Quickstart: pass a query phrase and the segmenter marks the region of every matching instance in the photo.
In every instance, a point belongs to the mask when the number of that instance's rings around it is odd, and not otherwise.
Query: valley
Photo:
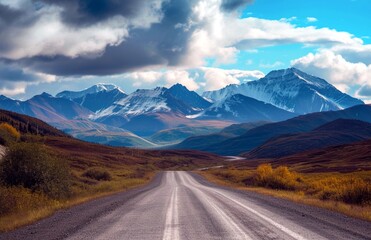
[[[144,240],[148,239],[177,240],[253,240],[257,239],[286,240],[371,240],[371,69],[370,0],[307,1],[287,0],[278,1],[256,0],[87,0],[0,0],[0,240]]]
[[[201,204],[192,211],[203,208],[209,220],[204,220],[209,232],[205,232],[206,240],[214,235],[261,238],[263,232],[253,232],[245,223],[265,221],[266,206],[251,220],[237,213],[233,206],[237,198],[242,209],[246,209],[245,201],[251,193],[261,201],[272,198],[274,202],[284,202],[305,215],[310,214],[297,203],[313,206],[317,215],[311,215],[311,219],[322,218],[323,213],[333,220],[337,213],[325,214],[322,208],[343,214],[344,221],[348,221],[344,215],[370,221],[371,127],[371,107],[337,90],[325,81],[292,68],[272,72],[263,79],[237,86],[231,85],[217,92],[205,92],[203,97],[179,84],[168,88],[142,89],[128,94],[113,84],[99,84],[81,91],[64,91],[54,96],[44,93],[25,101],[14,100],[4,97],[0,98],[0,118],[0,134],[4,152],[4,175],[0,189],[3,206],[0,210],[0,231],[10,233],[0,234],[0,238],[14,239],[28,237],[30,232],[35,232],[35,238],[48,233],[34,225],[23,227],[41,219],[46,226],[56,219],[68,225],[58,230],[64,239],[88,239],[92,234],[115,238],[120,234],[127,234],[134,238],[146,239],[151,235],[166,239],[182,238],[190,235],[189,229],[197,229],[187,219],[182,208],[176,210],[178,194],[187,200],[184,205],[195,201]],[[141,202],[138,197],[151,194],[164,196],[162,208],[169,206],[170,210],[147,213],[164,215],[164,222],[156,222],[166,227],[154,226],[155,231],[136,235],[128,230],[114,227],[108,232],[94,225],[121,224],[134,219],[111,217],[123,212],[138,219],[137,226],[147,221],[134,214],[142,208],[130,202]],[[57,166],[56,175],[64,178],[56,181],[66,181],[51,188],[47,184],[31,185],[14,183],[6,174],[13,172],[11,156],[29,156],[39,159],[37,154],[41,154],[46,168]],[[291,219],[300,216],[279,212],[279,203],[275,207],[276,214],[289,214],[277,221],[289,221],[277,228],[277,222],[268,222],[267,230],[276,238],[302,238],[298,231],[310,239],[341,237],[337,231],[318,232],[318,226],[296,226],[292,229],[287,228]],[[343,236],[352,236],[356,239],[362,239],[367,233],[363,232],[357,237],[340,221],[337,226]],[[278,96],[267,87],[286,87],[286,81],[290,82],[291,90]],[[272,94],[269,98],[252,99],[252,88]],[[104,205],[96,210],[87,210],[88,206],[97,202],[112,202],[114,209]],[[64,214],[69,211],[86,214],[68,223]],[[219,191],[228,191],[225,187],[240,189],[239,196],[225,192],[226,198],[220,196]],[[312,95],[299,101],[293,96],[309,90]],[[181,221],[185,228],[169,227],[175,221]],[[234,225],[223,223],[223,216],[230,216]],[[369,223],[353,220],[356,228]],[[86,226],[84,217],[95,220],[91,225]],[[211,227],[210,220],[220,222],[220,226]],[[178,210],[184,218],[173,219]],[[133,207],[133,211],[126,211],[127,204]],[[157,205],[157,201],[142,203]],[[205,190],[209,193],[201,196],[200,192]],[[260,80],[266,88],[259,87]],[[226,212],[219,209],[224,208],[231,209]],[[301,112],[294,107],[300,105]],[[124,200],[119,200],[116,196],[122,196]]]

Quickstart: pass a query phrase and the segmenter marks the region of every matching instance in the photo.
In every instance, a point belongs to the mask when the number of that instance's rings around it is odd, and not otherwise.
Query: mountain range
[[[186,138],[201,134],[215,133],[232,124],[258,122],[274,122],[283,121],[307,113],[344,109],[356,105],[364,103],[339,91],[325,80],[309,75],[294,68],[270,72],[266,77],[259,80],[244,83],[240,85],[230,85],[220,90],[205,93],[201,96],[194,91],[190,91],[184,86],[177,84],[169,88],[163,87],[158,87],[154,89],[141,89],[129,94],[113,84],[98,84],[81,91],[64,91],[53,96],[47,93],[37,95],[26,101],[14,100],[0,95],[0,108],[38,118],[74,136],[84,140],[113,145],[147,147],[155,147],[182,142]]]
[[[321,129],[327,128],[323,125],[339,119],[347,119],[363,121],[367,123],[371,123],[371,105],[359,105],[344,110],[313,113],[300,116],[279,122],[265,124],[254,128],[238,136],[223,138],[219,141],[212,135],[198,136],[196,144],[191,137],[172,147],[175,149],[192,149],[206,151],[224,155],[239,155],[243,153],[247,153],[258,147],[269,143],[269,141],[277,141],[277,138],[284,137],[288,138],[294,134],[307,133],[312,131],[318,128]],[[355,131],[354,123],[350,124],[342,124],[340,128],[338,123],[339,131],[350,132]],[[362,135],[359,131],[363,128],[358,127],[354,134]],[[204,143],[201,147],[197,142],[202,142]],[[314,135],[319,134],[321,131],[316,131]],[[298,142],[293,141],[292,144],[298,144]],[[304,135],[298,135],[302,137]],[[315,137],[313,141],[316,141]]]
[[[323,79],[307,74],[295,68],[272,71],[263,78],[258,80],[248,82],[238,85],[237,84],[231,85],[219,90],[206,92],[202,96],[214,102],[217,102],[236,94],[241,94],[273,105],[279,108],[298,114],[304,114],[316,112],[345,109],[355,105],[363,104],[363,102],[339,91],[333,86]]]

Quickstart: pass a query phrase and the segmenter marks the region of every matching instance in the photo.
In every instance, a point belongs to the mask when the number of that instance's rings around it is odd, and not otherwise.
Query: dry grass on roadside
[[[290,200],[339,212],[354,217],[366,220],[371,221],[371,172],[367,171],[348,173],[333,173],[301,174],[290,171],[288,167],[280,166],[274,169],[268,164],[263,164],[258,166],[256,170],[246,169],[227,168],[221,169],[211,169],[207,171],[198,172],[209,180],[218,184],[261,193]]]
[[[10,145],[6,155],[0,165],[0,232],[11,230],[19,226],[27,224],[49,215],[59,209],[68,207],[92,199],[121,191],[147,183],[154,174],[145,166],[128,165],[120,164],[106,166],[101,164],[95,167],[77,168],[70,167],[68,163],[56,155],[42,144],[21,142]]]
[[[60,200],[52,199],[41,193],[33,192],[28,189],[21,187],[0,187],[0,195],[2,196],[0,199],[0,232],[8,231],[16,228],[36,221],[52,214],[56,211],[61,209],[70,207],[90,200],[109,195],[143,185],[149,182],[155,174],[153,173],[146,173],[146,176],[139,178],[128,178],[125,176],[118,176],[113,174],[127,173],[132,174],[136,171],[125,169],[121,171],[116,170],[111,173],[115,177],[110,181],[98,182],[93,182],[84,184],[80,182],[74,182],[71,188],[72,192],[72,197],[67,199]]]

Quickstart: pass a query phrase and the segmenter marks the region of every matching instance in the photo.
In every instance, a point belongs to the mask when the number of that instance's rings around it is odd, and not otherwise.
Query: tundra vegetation
[[[233,166],[217,169],[211,169],[201,172],[206,178],[220,184],[256,191],[278,197],[282,197],[299,202],[326,208],[344,213],[351,216],[371,221],[371,171],[361,171],[345,173],[334,172],[318,173],[299,173],[289,169],[287,166],[280,166],[274,167],[270,164],[263,163],[259,165],[254,169],[250,168],[238,168]]]
[[[158,170],[173,170],[180,169],[185,170],[212,165],[223,160],[213,155],[189,151],[182,152],[176,151],[152,151],[106,146],[84,142],[74,139],[36,119],[4,111],[0,113],[0,144],[6,146],[6,154],[0,161],[0,232],[8,231],[20,226],[34,222],[51,214],[60,209],[69,207],[96,198],[112,194],[145,184],[151,180]]]

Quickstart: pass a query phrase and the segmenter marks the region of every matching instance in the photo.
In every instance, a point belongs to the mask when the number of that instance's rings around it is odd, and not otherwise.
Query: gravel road
[[[255,193],[236,190],[224,187],[220,187],[206,181],[198,175],[186,172],[165,172],[158,175],[149,185],[126,192],[92,201],[57,213],[50,217],[32,225],[7,233],[1,234],[0,239],[68,239],[72,240],[83,239],[136,239],[140,240],[157,239],[258,239],[371,239],[371,223],[351,218],[325,210]]]

